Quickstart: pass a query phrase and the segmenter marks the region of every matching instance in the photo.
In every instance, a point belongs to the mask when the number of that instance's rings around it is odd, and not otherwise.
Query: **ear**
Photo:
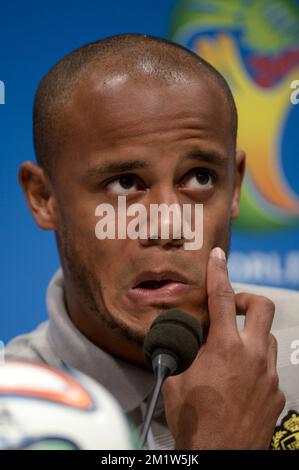
[[[234,188],[232,201],[231,208],[231,219],[235,219],[239,217],[240,211],[240,196],[242,183],[245,171],[246,163],[246,156],[245,152],[241,150],[237,150],[236,155],[234,175]]]
[[[48,177],[41,166],[31,161],[26,161],[20,166],[19,173],[19,181],[22,188],[32,215],[37,225],[44,230],[55,230],[57,227],[57,222],[58,216],[56,203],[53,192],[52,186]]]

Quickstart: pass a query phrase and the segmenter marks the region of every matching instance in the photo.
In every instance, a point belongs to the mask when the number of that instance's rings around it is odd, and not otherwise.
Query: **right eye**
[[[138,191],[141,189],[143,189],[140,183],[137,179],[135,175],[127,174],[125,175],[121,175],[115,178],[108,183],[107,183],[106,187],[109,191],[114,193],[117,194],[126,194]]]

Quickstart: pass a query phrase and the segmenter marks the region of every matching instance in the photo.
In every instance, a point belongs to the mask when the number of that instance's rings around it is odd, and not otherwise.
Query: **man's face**
[[[219,246],[228,251],[230,220],[234,215],[236,173],[234,146],[228,106],[219,87],[208,79],[196,80],[188,79],[169,85],[152,80],[135,80],[117,76],[104,83],[95,72],[82,80],[74,93],[65,113],[62,124],[66,130],[62,157],[59,161],[55,178],[55,190],[60,214],[57,238],[66,280],[66,298],[76,297],[77,311],[75,322],[82,325],[92,322],[95,336],[102,325],[108,325],[114,332],[140,341],[157,315],[166,309],[176,307],[202,319],[207,315],[205,278],[208,256],[212,247]],[[193,209],[196,203],[203,203],[203,247],[197,250],[184,250],[182,242],[171,239],[167,240],[97,239],[94,229],[99,218],[95,216],[95,208],[102,203],[110,203],[117,210],[118,195],[126,196],[126,204],[141,203],[148,211],[151,204],[191,204]]]

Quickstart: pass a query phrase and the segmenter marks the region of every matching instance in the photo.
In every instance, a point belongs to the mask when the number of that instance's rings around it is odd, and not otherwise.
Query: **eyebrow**
[[[146,169],[152,167],[153,165],[150,161],[131,160],[125,161],[109,161],[88,169],[83,176],[84,180],[97,180],[98,178],[108,174],[124,173],[140,169]],[[191,160],[195,160],[200,163],[204,162],[212,164],[220,167],[226,164],[228,159],[223,155],[218,152],[213,151],[209,152],[197,150],[193,150],[183,157],[182,161]]]
[[[223,167],[228,161],[228,157],[214,150],[212,151],[206,151],[194,150],[190,152],[189,152],[185,158],[187,160],[195,160],[199,162],[203,162],[212,164],[219,167]]]
[[[119,161],[105,162],[102,164],[91,168],[87,170],[84,176],[84,179],[96,179],[101,176],[111,173],[123,173],[139,169],[149,168],[152,164],[150,162],[137,160],[128,160],[124,162]]]

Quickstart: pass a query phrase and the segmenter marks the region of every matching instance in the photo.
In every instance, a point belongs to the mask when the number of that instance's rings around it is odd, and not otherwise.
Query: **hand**
[[[211,251],[207,269],[207,289],[210,326],[206,342],[201,348],[197,357],[189,369],[180,375],[168,378],[162,388],[167,422],[174,437],[177,449],[257,449],[268,448],[278,418],[285,404],[285,397],[278,387],[278,377],[276,368],[277,348],[276,340],[270,333],[275,307],[268,298],[244,293],[235,295],[228,278],[224,252],[218,248]],[[238,332],[236,317],[237,312],[246,315],[244,329]]]

